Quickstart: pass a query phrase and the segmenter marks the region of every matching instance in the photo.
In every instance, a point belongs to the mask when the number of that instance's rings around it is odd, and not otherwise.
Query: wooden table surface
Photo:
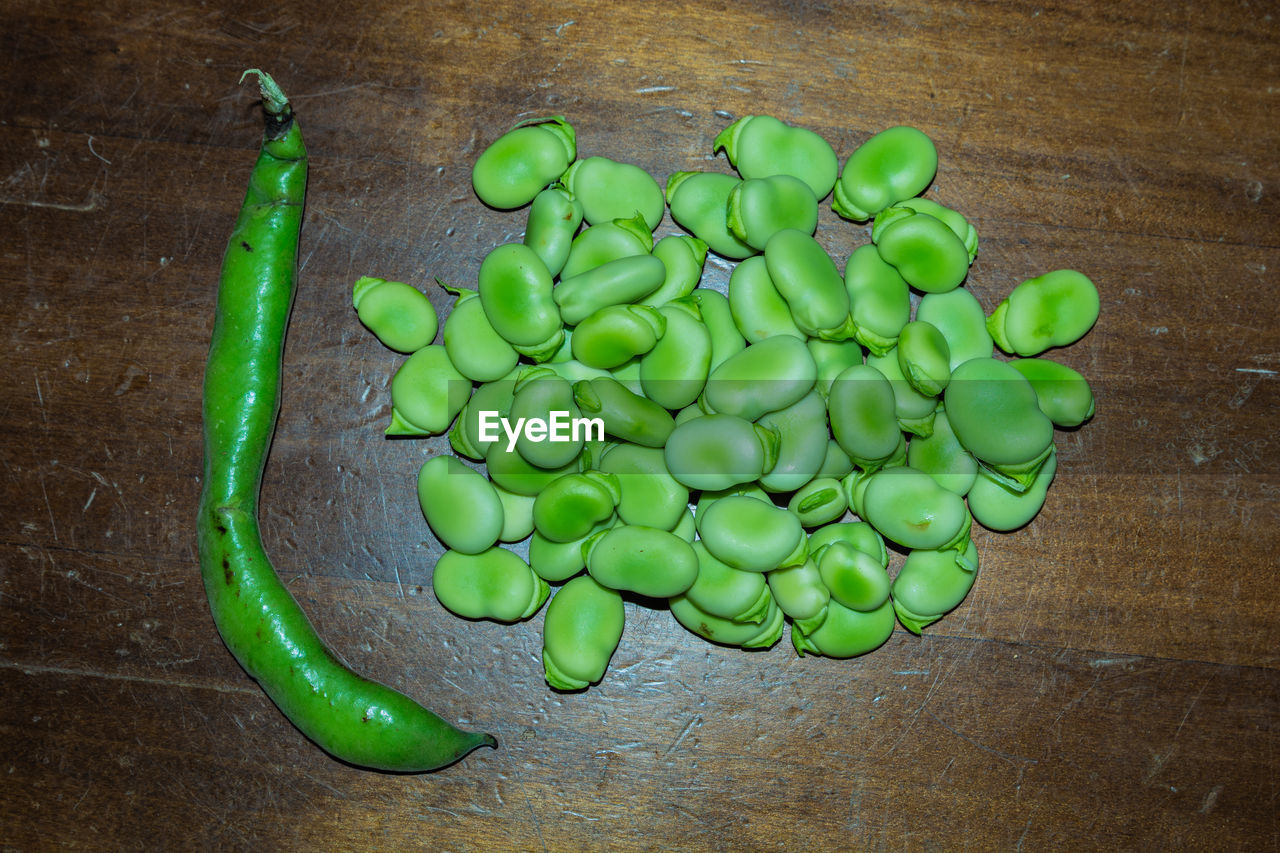
[[[1276,848],[1280,841],[1280,595],[1277,585],[1277,287],[1280,274],[1280,10],[1274,2],[925,2],[283,3],[41,0],[0,11],[0,287],[5,363],[0,382],[0,849],[689,850]],[[558,112],[577,126],[580,153],[636,162],[661,180],[681,169],[729,169],[711,141],[734,117],[766,113],[822,133],[842,158],[876,130],[914,124],[936,141],[942,166],[928,195],[965,213],[983,240],[967,284],[989,311],[1021,280],[1061,266],[1086,271],[1101,291],[1102,319],[1081,343],[1054,353],[1094,382],[1098,416],[1083,429],[1058,435],[1060,470],[1040,517],[1012,535],[975,530],[983,567],[969,600],[920,638],[899,629],[879,651],[854,661],[797,656],[786,640],[758,654],[708,645],[661,611],[628,603],[626,633],[603,683],[581,694],[552,692],[541,673],[541,615],[514,626],[459,621],[430,594],[437,545],[421,517],[413,486],[418,465],[446,441],[386,441],[390,379],[400,360],[360,326],[349,303],[351,282],[365,273],[413,282],[447,305],[433,278],[467,285],[490,247],[520,237],[524,215],[485,209],[470,190],[470,164],[487,143],[520,119]],[[264,533],[279,570],[327,640],[358,669],[401,688],[454,721],[496,733],[502,743],[432,775],[363,772],[330,759],[290,725],[230,656],[213,628],[197,567],[193,521],[200,480],[200,389],[221,256],[260,140],[260,111],[242,69],[269,69],[295,100],[312,158],[299,291],[285,354],[285,399],[262,496]],[[818,234],[840,267],[869,232],[824,208]],[[723,287],[731,265],[712,259],[704,283]]]

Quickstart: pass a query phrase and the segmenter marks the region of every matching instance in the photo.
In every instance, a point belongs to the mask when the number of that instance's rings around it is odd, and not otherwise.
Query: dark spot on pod
[[[252,252],[253,250],[250,244],[246,241],[241,241],[241,247],[247,252]]]
[[[222,565],[224,572],[224,581],[229,586],[234,583],[234,573],[230,565],[229,559],[225,556],[222,557]]]

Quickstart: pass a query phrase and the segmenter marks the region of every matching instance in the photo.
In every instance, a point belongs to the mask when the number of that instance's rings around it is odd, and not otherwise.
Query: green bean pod
[[[854,330],[850,316],[850,300],[841,275],[825,249],[809,234],[793,229],[783,229],[771,237],[763,253],[769,275],[778,292],[787,303],[796,325],[805,335],[834,340],[846,339],[853,335]]]
[[[698,573],[693,585],[683,594],[688,600],[702,610],[715,616],[735,622],[759,623],[768,615],[772,600],[764,574],[740,570],[725,563],[710,553],[703,542],[695,541],[691,544],[698,560]]]
[[[727,289],[730,310],[735,324],[748,343],[757,343],[772,337],[787,335],[803,340],[806,336],[797,326],[788,304],[778,291],[770,277],[764,257],[758,255],[743,260],[736,265],[730,276]]]
[[[730,162],[744,179],[760,179],[782,174],[794,176],[807,184],[816,199],[824,199],[832,190],[840,170],[835,152],[827,141],[809,129],[790,125],[772,116],[764,115],[748,115],[734,122],[718,134],[713,143],[713,151],[723,150]]]
[[[672,301],[688,297],[699,284],[704,268],[708,247],[704,241],[687,234],[671,234],[663,237],[654,244],[652,254],[663,262],[666,274],[663,282],[658,289],[639,300],[639,304],[660,307]]]
[[[535,498],[533,513],[535,529],[550,541],[563,543],[581,539],[589,534],[593,528],[611,518],[621,498],[621,488],[617,476],[596,470],[565,474],[551,483]]]
[[[582,204],[586,222],[595,223],[640,215],[651,230],[657,227],[663,217],[665,206],[663,190],[651,176],[640,167],[633,164],[615,161],[601,156],[593,156],[575,161],[562,176],[561,182]]]
[[[439,435],[447,431],[468,400],[472,389],[471,381],[454,367],[442,345],[433,344],[416,351],[397,370],[391,382],[392,417],[385,431],[387,435]]]
[[[589,366],[608,370],[621,367],[634,359],[651,351],[666,331],[666,317],[656,309],[645,305],[615,304],[602,307],[583,319],[574,329],[571,339],[572,351],[576,359]]]
[[[502,533],[505,521],[503,504],[492,483],[484,476],[449,454],[429,458],[420,468],[417,480],[417,493],[423,514],[432,531],[445,547],[463,554],[478,554],[494,546]]]
[[[559,306],[562,319],[566,324],[576,326],[592,314],[605,307],[637,302],[657,289],[664,281],[666,274],[665,266],[660,259],[650,253],[619,258],[568,277],[563,277],[553,291],[553,298]]]
[[[1045,502],[1048,490],[1056,473],[1057,467],[1056,450],[1052,450],[1024,491],[1015,491],[985,469],[980,470],[967,496],[968,505],[975,520],[988,529],[1003,532],[1015,530],[1026,525],[1039,513]]]
[[[307,157],[300,130],[286,96],[268,75],[256,71],[267,116],[261,149],[224,256],[203,387],[203,473],[195,525],[201,574],[214,623],[229,651],[300,732],[330,754],[353,765],[399,772],[429,771],[450,764],[480,745],[497,745],[492,735],[461,731],[401,693],[352,672],[327,648],[275,571],[263,545],[257,514],[261,482],[279,410],[282,348],[296,286],[298,247],[305,198]]]
[[[786,174],[742,181],[730,192],[727,208],[727,223],[730,230],[739,239],[758,250],[762,250],[773,235],[784,229],[794,229],[812,235],[815,231],[818,219],[818,201],[809,186],[798,178]]]
[[[972,520],[963,498],[941,486],[929,475],[908,466],[898,466],[880,470],[869,478],[863,498],[863,517],[885,537],[907,548],[944,550],[955,547],[967,539]]]
[[[618,525],[588,540],[583,546],[588,573],[602,585],[612,589],[658,598],[668,598],[683,593],[691,587],[698,574],[698,561],[692,545],[670,531],[636,525]]]
[[[1009,364],[1027,379],[1035,392],[1039,408],[1057,427],[1066,428],[1076,427],[1093,417],[1095,410],[1094,396],[1088,382],[1080,373],[1065,365],[1043,358],[1022,358],[1010,360]]]
[[[895,623],[895,612],[891,601],[887,600],[878,608],[870,612],[854,610],[832,600],[820,615],[816,625],[799,622],[792,622],[791,638],[798,655],[804,656],[805,652],[835,658],[850,658],[866,654],[882,646],[892,634]]]
[[[539,610],[549,595],[549,585],[534,573],[523,559],[509,550],[496,546],[475,554],[466,554],[451,550],[445,552],[435,564],[432,580],[434,594],[444,607],[457,615],[471,619],[483,619],[501,622],[516,622],[529,618]]]
[[[711,412],[734,415],[753,422],[766,413],[782,409],[795,403],[811,391],[816,383],[817,367],[803,339],[781,334],[752,344],[731,357],[711,372],[702,399]]]
[[[765,490],[775,492],[789,492],[799,489],[816,477],[827,455],[828,431],[825,400],[816,388],[790,406],[765,414],[758,419],[758,425],[777,434],[777,458],[769,470],[760,476],[759,483]]]
[[[729,194],[742,181],[735,176],[713,172],[680,171],[672,174],[668,180],[665,193],[672,217],[678,224],[707,245],[710,250],[726,258],[740,260],[756,254],[757,250],[734,235],[728,226],[727,213]]]
[[[617,509],[619,517],[624,523],[672,530],[684,519],[690,498],[689,489],[673,477],[666,467],[663,449],[624,442],[612,446],[604,455],[598,470],[616,476],[620,491]]]
[[[910,291],[906,281],[894,266],[883,259],[874,244],[866,244],[853,251],[846,262],[844,281],[850,302],[850,317],[853,338],[873,354],[883,355],[895,346],[900,332],[910,319]]]
[[[568,257],[573,240],[584,219],[582,203],[561,186],[551,186],[539,192],[532,201],[527,218],[525,233],[522,242],[536,253],[553,277],[560,273]]]
[[[579,409],[585,416],[600,419],[605,433],[619,440],[650,447],[662,447],[675,428],[674,418],[660,405],[630,390],[613,377],[602,377],[580,381],[574,385],[574,397]]]
[[[623,258],[648,255],[654,247],[653,235],[639,214],[632,217],[600,222],[583,229],[572,241],[568,256],[559,274],[562,280],[576,276],[609,262]]]
[[[898,620],[907,630],[918,635],[927,627],[958,606],[970,592],[976,578],[979,559],[976,547],[970,540],[961,551],[915,550],[909,553],[893,583],[891,592],[893,604]]]
[[[449,285],[438,280],[439,285],[457,296],[444,324],[443,344],[451,362],[459,372],[472,381],[482,383],[501,379],[515,368],[520,355],[493,327],[485,313],[477,291]]]
[[[487,254],[480,266],[477,287],[485,313],[494,330],[519,352],[537,360],[545,360],[556,352],[563,341],[563,322],[552,294],[553,280],[546,266],[532,249],[520,243],[507,243],[497,247]]]
[[[846,161],[834,190],[833,210],[842,217],[856,221],[866,221],[890,205],[923,193],[934,179],[938,165],[937,151],[931,139],[918,129],[906,125],[889,128],[874,135],[861,144]]]
[[[1098,317],[1100,304],[1097,289],[1089,278],[1075,270],[1060,269],[1021,282],[1000,304],[988,319],[988,329],[996,343],[1004,352],[1021,356],[1035,356],[1053,347],[1066,346],[1080,339],[1092,328]]]
[[[626,612],[620,594],[601,585],[588,575],[571,579],[551,597],[544,620],[543,661],[546,681],[553,688],[566,691],[581,690],[601,680],[622,636]]]
[[[990,358],[994,350],[993,340],[986,327],[986,317],[980,304],[972,292],[964,288],[957,288],[945,293],[927,293],[920,299],[916,312],[916,320],[928,322],[940,331],[947,343],[950,356],[948,369],[953,370],[965,361],[974,358]]]
[[[772,602],[760,622],[740,622],[713,615],[694,604],[686,595],[671,597],[668,603],[671,613],[681,625],[691,632],[713,643],[747,649],[767,649],[776,644],[785,629],[785,618],[778,606]]]
[[[722,414],[712,414],[693,418],[675,426],[667,438],[664,447],[664,459],[667,469],[675,479],[691,489],[714,491],[756,481],[763,474],[771,469],[777,458],[778,438],[776,433],[737,416]]]
[[[541,190],[559,179],[576,157],[576,134],[573,127],[560,115],[521,122],[489,145],[476,160],[472,172],[472,184],[477,197],[488,206],[499,209],[515,209],[531,202]]]
[[[429,299],[420,291],[406,283],[365,276],[353,284],[353,305],[361,322],[376,336],[383,345],[398,352],[408,354],[432,343],[438,330],[438,316]]]
[[[712,554],[732,567],[746,571],[763,572],[803,562],[807,553],[807,541],[799,519],[793,514],[769,502],[743,495],[730,495],[711,502],[696,520],[702,542]]]

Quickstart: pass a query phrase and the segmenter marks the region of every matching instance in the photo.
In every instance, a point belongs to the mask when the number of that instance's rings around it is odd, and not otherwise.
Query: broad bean
[[[739,622],[713,615],[694,604],[685,594],[670,598],[668,604],[672,614],[680,624],[693,633],[713,643],[747,649],[763,649],[772,647],[780,639],[785,628],[784,613],[771,601],[763,618],[757,622]]]
[[[533,200],[528,213],[525,232],[522,242],[533,250],[544,263],[552,277],[559,275],[568,257],[574,238],[583,222],[583,208],[581,202],[561,186],[551,186],[541,191]]]
[[[599,464],[599,470],[615,476],[620,487],[620,497],[617,507],[618,516],[625,523],[671,530],[684,518],[690,498],[689,489],[673,477],[667,469],[663,449],[624,442],[610,447]]]
[[[499,246],[488,253],[480,265],[477,287],[485,313],[494,330],[519,352],[537,360],[544,360],[554,354],[563,341],[563,322],[552,294],[553,280],[546,266],[534,251],[521,243],[508,243]]]
[[[969,593],[975,581],[979,559],[976,547],[970,540],[961,551],[914,550],[909,553],[893,583],[891,592],[893,604],[899,622],[908,630],[918,635],[928,626],[959,605]]]
[[[678,410],[696,401],[704,389],[709,376],[712,347],[710,332],[700,318],[700,312],[695,303],[686,296],[663,304],[658,310],[665,321],[665,330],[652,349],[640,357],[639,366],[641,388],[647,398],[669,410]]]
[[[854,250],[847,260],[844,277],[844,284],[850,300],[850,316],[853,338],[873,354],[883,355],[895,346],[901,330],[909,322],[911,309],[909,285],[897,269],[881,257],[875,244],[866,244]]]
[[[611,519],[621,498],[621,487],[616,475],[596,470],[568,473],[551,482],[535,499],[533,509],[534,528],[550,541],[562,543],[579,540],[586,536],[597,526]]]
[[[560,309],[561,317],[566,325],[577,326],[592,314],[606,307],[637,302],[657,289],[664,281],[666,274],[665,266],[660,259],[651,254],[642,254],[615,259],[568,277],[563,277],[553,291],[553,297]]]
[[[406,354],[414,352],[432,343],[438,330],[438,317],[433,305],[425,294],[406,283],[365,276],[355,282],[353,289],[353,305],[361,322],[388,348]]]
[[[931,139],[917,128],[898,125],[876,133],[859,146],[846,161],[835,189],[832,208],[842,217],[857,221],[866,221],[888,206],[923,193],[935,177],[938,165],[937,151]]]
[[[693,541],[692,546],[698,561],[698,577],[683,595],[700,609],[715,616],[737,622],[760,623],[769,612],[772,600],[764,574],[734,568],[711,554],[702,541]]]
[[[543,661],[546,681],[553,688],[566,691],[581,690],[601,680],[622,636],[625,618],[625,608],[620,594],[601,585],[588,575],[569,580],[552,596],[544,620]]]
[[[886,570],[875,557],[844,541],[836,541],[812,555],[818,567],[820,577],[830,592],[831,599],[851,609],[861,611],[874,611],[883,605],[889,597],[891,583]]]
[[[531,202],[542,189],[559,179],[576,157],[576,134],[572,125],[560,115],[521,122],[489,145],[476,160],[472,172],[472,184],[478,198],[488,206],[499,209],[514,209]]]
[[[822,579],[815,561],[810,557],[800,564],[771,570],[765,576],[775,602],[787,617],[793,620],[812,620],[824,610],[831,598],[830,591]]]
[[[777,291],[787,303],[797,327],[807,335],[834,340],[849,338],[853,334],[849,296],[840,273],[826,251],[810,234],[794,229],[783,229],[771,237],[763,252],[769,275]]]
[[[1051,448],[1050,453],[1024,491],[1015,491],[987,470],[981,468],[967,496],[968,505],[975,520],[988,529],[1003,532],[1015,530],[1027,524],[1039,513],[1045,502],[1048,490],[1056,473],[1057,467],[1056,450]]]
[[[1078,426],[1091,418],[1095,412],[1095,401],[1089,383],[1080,373],[1065,365],[1043,358],[1022,358],[1010,360],[1009,364],[1029,380],[1036,394],[1038,406],[1057,427],[1070,428]]]
[[[986,327],[986,316],[978,300],[967,288],[957,288],[945,293],[927,293],[920,299],[916,312],[916,320],[930,323],[940,331],[947,342],[950,355],[949,368],[953,370],[962,363],[972,358],[988,358],[992,356],[994,348],[993,340]]]
[[[732,567],[746,571],[763,572],[803,562],[807,552],[807,541],[799,519],[793,514],[769,502],[743,495],[730,495],[711,502],[696,520],[701,540],[712,554]]]
[[[756,254],[757,250],[733,234],[728,225],[727,212],[729,194],[742,181],[735,176],[714,172],[681,171],[672,174],[668,180],[665,193],[672,218],[681,226],[707,245],[710,250],[726,258],[740,260]]]
[[[753,344],[732,356],[711,372],[703,396],[704,405],[715,413],[734,415],[753,422],[769,411],[777,411],[795,403],[811,391],[816,381],[817,367],[803,340],[787,335],[779,335]]]
[[[602,377],[580,381],[574,385],[574,398],[583,416],[602,419],[604,432],[618,440],[655,448],[663,447],[676,427],[674,418],[660,405],[630,390],[613,377]]]
[[[795,229],[810,235],[814,233],[818,219],[818,200],[805,182],[790,175],[781,174],[763,178],[745,180],[734,187],[728,198],[727,221],[730,231],[741,240],[757,250],[762,250],[773,235],[784,229]]]
[[[527,563],[512,551],[496,546],[476,554],[465,554],[451,550],[445,552],[436,563],[432,577],[433,591],[442,605],[455,614],[469,619],[485,619],[502,622],[514,622],[529,618],[542,606],[549,594],[549,585],[531,570]]]
[[[791,635],[792,643],[798,654],[803,656],[806,652],[834,658],[849,658],[866,654],[882,646],[892,634],[895,623],[895,612],[891,601],[887,600],[877,609],[870,611],[858,611],[831,600],[817,619],[792,622]]]
[[[991,358],[975,358],[956,368],[943,398],[950,424],[961,445],[992,472],[1017,490],[1025,490],[1052,447],[1053,423],[1040,409],[1034,388],[1024,376],[1008,363]]]
[[[433,533],[445,547],[464,554],[478,554],[497,544],[504,528],[505,512],[500,496],[488,479],[450,454],[429,458],[420,468],[417,480],[417,492],[422,512]]]
[[[442,345],[432,344],[418,350],[400,365],[392,379],[391,388],[392,413],[390,422],[385,431],[387,435],[439,435],[448,430],[456,417],[468,401],[472,388],[470,380],[454,367]]]
[[[443,344],[450,359],[459,372],[472,381],[482,383],[500,379],[516,368],[520,355],[493,327],[485,313],[477,291],[439,282],[442,287],[456,295],[456,299],[445,321],[443,331]]]
[[[1060,269],[1023,281],[1000,304],[988,319],[988,329],[996,343],[1004,352],[1021,356],[1035,356],[1053,347],[1069,345],[1084,336],[1097,321],[1100,305],[1097,289],[1089,278],[1075,270]]]
[[[756,343],[781,335],[789,335],[803,340],[807,337],[797,326],[787,302],[777,290],[769,274],[764,257],[757,255],[738,262],[730,276],[727,289],[729,305],[735,325],[749,343]]]
[[[594,223],[640,215],[650,230],[656,228],[663,216],[665,208],[663,191],[655,179],[637,165],[616,161],[600,156],[593,156],[575,161],[562,176],[561,182],[582,204],[586,221]]]
[[[638,525],[618,525],[588,540],[583,546],[589,575],[608,588],[656,598],[667,598],[678,595],[689,589],[698,576],[698,561],[692,545],[670,531]]]
[[[723,150],[730,162],[744,179],[759,179],[779,175],[791,175],[805,182],[817,200],[824,199],[832,190],[839,172],[839,163],[834,151],[828,142],[816,133],[806,128],[792,126],[772,116],[764,115],[748,115],[734,122],[718,134],[713,143],[713,151]]]
[[[882,469],[869,477],[863,498],[863,517],[885,537],[907,548],[942,550],[955,547],[967,539],[972,520],[963,498],[941,486],[929,475],[908,466],[898,466]]]
[[[652,233],[639,214],[629,219],[623,218],[597,223],[582,230],[572,241],[568,255],[559,274],[562,281],[593,269],[609,262],[623,258],[650,254],[654,246]]]

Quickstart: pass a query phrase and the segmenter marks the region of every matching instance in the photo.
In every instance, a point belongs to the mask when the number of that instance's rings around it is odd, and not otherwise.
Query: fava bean
[[[443,346],[434,344],[419,349],[398,367],[391,384],[392,417],[386,431],[387,435],[438,435],[446,432],[469,398],[471,391],[471,382],[453,366]]]
[[[771,237],[763,252],[769,275],[777,291],[787,303],[797,327],[807,335],[834,340],[841,340],[852,336],[853,328],[850,318],[850,301],[842,277],[825,249],[809,234],[793,229],[783,229]]]
[[[599,469],[616,477],[620,488],[620,497],[617,507],[618,516],[625,523],[671,530],[685,517],[690,497],[688,488],[675,479],[666,468],[663,449],[656,447],[648,447],[624,442],[611,447],[599,463]]]
[[[780,639],[785,627],[785,621],[781,611],[772,601],[763,618],[757,622],[738,622],[713,615],[700,608],[688,599],[687,595],[671,597],[668,603],[672,614],[680,624],[693,633],[707,640],[718,644],[748,649],[763,649],[772,647]]]
[[[353,289],[353,305],[361,322],[388,348],[406,354],[414,352],[432,343],[438,330],[438,316],[431,302],[422,292],[406,283],[365,276],[355,282]]]
[[[715,413],[735,415],[753,422],[767,412],[780,410],[798,401],[812,390],[816,381],[817,367],[803,340],[787,335],[779,335],[755,343],[732,356],[710,373],[703,395],[705,406]]]
[[[529,539],[529,564],[536,574],[550,583],[559,583],[580,574],[587,567],[583,548],[593,536],[614,526],[618,522],[616,518],[596,525],[588,534],[578,539],[567,542],[555,542],[547,538],[535,529]]]
[[[559,307],[565,324],[576,326],[602,308],[636,302],[660,287],[667,272],[661,260],[650,254],[623,257],[561,280],[552,293]],[[649,306],[636,306],[647,310]]]
[[[892,600],[898,619],[906,629],[918,635],[928,626],[959,605],[969,593],[975,580],[978,566],[978,551],[970,540],[961,551],[913,550],[907,557],[892,585]]]
[[[1030,483],[1023,492],[1015,491],[985,469],[979,470],[976,479],[967,495],[968,505],[975,520],[990,530],[1005,532],[1017,529],[1029,523],[1039,512],[1043,506],[1050,486],[1057,470],[1056,450],[1051,448],[1050,452]]]
[[[1065,365],[1043,358],[1012,359],[1009,364],[1028,379],[1034,389],[1039,407],[1056,427],[1071,428],[1078,426],[1092,417],[1095,411],[1095,403],[1092,391],[1087,381],[1080,373]]]
[[[741,181],[731,192],[728,199],[727,218],[728,227],[735,236],[757,250],[762,250],[773,235],[784,229],[794,229],[810,235],[814,233],[818,219],[818,200],[805,182],[790,175],[781,174],[768,177]]]
[[[443,344],[451,362],[461,374],[473,381],[482,383],[500,379],[516,367],[520,354],[494,330],[485,313],[477,291],[448,285],[440,281],[441,286],[455,294],[457,298],[444,324]]]
[[[822,464],[814,476],[816,477],[842,479],[853,471],[854,464],[847,454],[832,437],[826,441],[826,448]]]
[[[529,495],[519,495],[491,483],[502,505],[503,511],[503,528],[498,537],[500,542],[512,544],[528,539],[534,530],[533,514],[532,512],[535,496]]]
[[[550,425],[553,413],[561,412],[569,424],[582,416],[576,405],[572,384],[547,367],[535,366],[523,369],[517,378],[508,419],[516,423],[539,422]],[[572,463],[581,455],[585,437],[580,431],[566,430],[567,435],[561,440],[551,440],[548,434],[540,435],[531,430],[515,427],[520,431],[514,443],[516,451],[532,465],[545,469],[557,469]],[[506,427],[499,440],[510,442]]]
[[[972,520],[964,500],[956,494],[943,488],[929,475],[908,466],[881,469],[869,478],[863,498],[864,517],[885,537],[907,548],[941,550],[955,547],[967,539]]]
[[[830,591],[831,599],[851,609],[861,611],[873,611],[884,605],[890,595],[890,580],[885,569],[875,557],[862,551],[845,541],[835,541],[812,556],[817,565],[820,577]]]
[[[563,341],[563,322],[552,294],[553,280],[545,265],[533,250],[521,243],[507,243],[499,246],[486,255],[479,269],[477,290],[486,315],[494,330],[519,352],[537,360],[544,360],[554,354]]]
[[[596,470],[590,470],[579,473],[568,473],[553,481],[534,499],[533,514],[535,529],[550,541],[563,543],[581,539],[589,534],[597,525],[605,523],[613,517],[621,495],[621,486],[616,475]]]
[[[890,224],[900,218],[914,214],[927,214],[945,223],[965,246],[971,264],[975,258],[978,250],[978,236],[975,228],[958,212],[930,199],[920,198],[913,198],[899,202],[877,214],[872,229],[872,241],[878,242],[880,232]]]
[[[905,375],[895,346],[882,355],[870,354],[865,363],[883,374],[890,381],[895,401],[894,412],[901,430],[918,436],[927,437],[932,432],[937,402],[936,396],[926,396],[914,387]]]
[[[486,619],[501,622],[514,622],[529,618],[541,608],[549,593],[549,587],[517,554],[500,547],[493,547],[477,554],[465,554],[451,550],[444,553],[436,563],[432,579],[434,593],[442,605],[455,614],[469,619]]]
[[[877,609],[867,612],[850,609],[832,599],[824,610],[817,625],[811,627],[812,620],[792,623],[791,636],[793,646],[802,657],[806,652],[834,658],[849,658],[866,654],[882,646],[891,636],[895,623],[895,612],[891,601],[886,601]],[[807,630],[801,625],[810,626]]]
[[[816,199],[822,200],[831,192],[839,171],[839,161],[829,143],[816,133],[805,128],[792,126],[772,116],[764,115],[748,115],[734,122],[718,134],[713,143],[713,151],[723,150],[730,162],[744,179],[759,179],[779,175],[790,175],[806,182]]]
[[[833,437],[856,465],[864,469],[872,469],[882,464],[895,452],[902,437],[895,415],[896,402],[893,387],[888,379],[876,368],[866,364],[850,366],[834,379],[827,395],[828,412]]]
[[[746,571],[762,572],[803,562],[807,552],[805,535],[799,519],[793,514],[769,502],[743,495],[730,495],[711,502],[696,520],[702,542],[712,554],[732,567]]]
[[[559,179],[576,157],[576,134],[573,127],[561,115],[521,122],[489,145],[476,160],[472,173],[472,184],[478,198],[488,206],[499,209],[514,209],[531,202],[542,189]]]
[[[593,156],[578,160],[568,167],[560,181],[582,204],[586,222],[595,223],[640,215],[651,230],[657,227],[665,212],[665,202],[662,188],[646,171],[633,164],[615,161],[601,156]]]
[[[496,412],[499,417],[508,417],[513,399],[516,380],[522,368],[516,367],[501,379],[484,383],[477,387],[462,409],[449,433],[450,445],[456,453],[476,461],[484,460],[489,445],[498,439],[488,440],[480,438],[480,412]]]
[[[579,457],[566,464],[555,468],[543,468],[528,462],[515,447],[508,450],[508,442],[504,439],[490,443],[486,450],[484,460],[490,479],[494,484],[520,495],[536,496],[554,480],[564,474],[581,470]]]
[[[913,127],[896,126],[877,133],[860,145],[846,161],[836,185],[832,206],[836,213],[845,218],[857,221],[868,220],[886,207],[924,192],[936,175],[938,160],[936,148],[927,135]]]
[[[882,258],[874,244],[865,244],[852,252],[846,264],[844,282],[851,306],[850,315],[853,338],[873,354],[883,355],[895,346],[900,332],[910,319],[910,292],[907,282],[894,266]]]
[[[986,317],[978,300],[970,291],[964,288],[957,288],[945,293],[927,293],[920,299],[916,312],[916,320],[928,322],[940,331],[947,342],[950,355],[949,367],[952,371],[960,364],[972,358],[989,358],[993,355],[994,343],[986,327]]]
[[[946,386],[950,378],[950,351],[946,339],[936,327],[925,321],[918,320],[908,323],[902,330],[896,349],[898,363],[905,379],[916,392],[926,397],[936,397]]]
[[[825,398],[835,377],[849,367],[864,362],[864,353],[858,342],[852,339],[833,341],[809,337],[806,341],[806,345],[814,359],[817,370],[816,389]]]
[[[571,340],[573,354],[580,361],[589,366],[605,369],[617,368],[652,350],[666,330],[666,318],[656,309],[642,305],[618,304],[603,307],[589,315],[575,327]]]
[[[788,503],[788,510],[797,516],[803,527],[815,527],[834,521],[842,516],[848,508],[847,498],[839,481],[833,478],[814,479],[794,493]]]
[[[504,527],[505,517],[502,501],[494,487],[486,477],[467,466],[454,456],[444,455],[430,458],[420,468],[417,480],[417,491],[421,510],[433,533],[448,548],[464,554],[479,554],[497,544]]]
[[[625,618],[625,611],[621,595],[615,591],[604,587],[589,576],[582,576],[569,581],[552,596],[544,621],[543,659],[546,681],[552,687],[559,690],[581,690],[601,680],[622,636]]]
[[[657,598],[668,598],[686,592],[698,576],[698,561],[692,545],[669,531],[637,525],[619,525],[600,534],[584,544],[588,573],[601,584],[609,588]]]
[[[682,171],[672,174],[668,180],[665,193],[672,217],[677,223],[706,244],[710,250],[726,258],[738,260],[755,255],[757,250],[733,234],[728,225],[727,212],[729,195],[740,182],[739,178],[722,173]]]
[[[725,361],[745,348],[747,343],[734,321],[731,308],[726,295],[716,290],[705,288],[699,288],[691,295],[699,309],[700,316],[711,337],[711,358],[710,369],[714,370]]]
[[[561,280],[573,277],[615,260],[628,257],[649,255],[654,246],[652,233],[639,214],[631,218],[624,218],[601,222],[583,229],[572,241],[568,256],[560,272]]]
[[[737,622],[760,623],[770,611],[772,600],[764,574],[737,569],[723,562],[710,553],[703,542],[696,541],[691,544],[698,560],[698,574],[693,584],[683,595],[700,609],[715,616]]]
[[[808,550],[811,555],[818,553],[823,549],[837,542],[847,543],[855,549],[875,558],[881,567],[887,569],[889,562],[888,550],[883,537],[872,525],[864,521],[851,521],[828,524],[810,533],[808,539]]]
[[[894,266],[909,285],[925,293],[938,293],[950,291],[960,285],[967,276],[970,261],[967,246],[944,222],[927,214],[912,212],[893,221],[883,228],[875,245],[882,259]]]
[[[657,290],[639,300],[640,304],[659,307],[671,301],[687,297],[695,290],[702,276],[708,249],[706,242],[687,234],[670,234],[659,239],[653,247],[652,254],[663,262],[666,273],[664,280]]]
[[[826,456],[826,448],[829,437],[826,415],[826,402],[816,388],[786,408],[764,414],[758,421],[759,426],[776,433],[778,446],[776,460],[769,470],[761,475],[758,482],[766,491],[787,492],[798,489],[815,478]]]
[[[573,240],[583,221],[583,210],[581,202],[571,193],[559,186],[552,186],[541,191],[533,200],[529,210],[525,233],[522,242],[537,254],[553,277],[560,273],[568,257]]]
[[[974,483],[979,467],[976,461],[960,443],[952,429],[944,408],[938,406],[930,435],[913,438],[907,447],[907,463],[910,467],[925,472],[944,488],[961,496],[966,495]]]
[[[700,311],[692,300],[685,297],[666,303],[658,309],[665,322],[665,330],[652,349],[640,357],[639,366],[641,388],[644,396],[669,410],[678,410],[696,401],[704,389],[709,376],[712,347],[710,332],[700,318]]]
[[[601,419],[605,433],[619,440],[649,447],[663,447],[676,427],[674,418],[660,405],[630,390],[611,376],[577,382],[574,387],[574,398],[583,416]]]
[[[1092,328],[1098,318],[1100,302],[1096,288],[1090,279],[1075,270],[1061,269],[1021,282],[1000,304],[988,319],[988,329],[996,343],[1004,352],[1021,356],[1035,356],[1050,348],[1068,345],[1080,339]]]
[[[800,564],[771,570],[765,576],[775,602],[787,617],[793,620],[812,620],[824,610],[831,598],[830,591],[822,580],[815,561],[810,557]]]
[[[1054,425],[1040,409],[1034,388],[1026,378],[1008,363],[990,358],[976,358],[956,367],[944,396],[944,400],[950,424],[961,445],[992,472],[1017,490],[1026,489],[1051,448]]]
[[[730,309],[735,325],[749,343],[755,343],[781,335],[787,335],[804,340],[806,336],[797,326],[787,302],[778,292],[769,274],[764,257],[757,255],[739,262],[730,275],[727,291]]]

